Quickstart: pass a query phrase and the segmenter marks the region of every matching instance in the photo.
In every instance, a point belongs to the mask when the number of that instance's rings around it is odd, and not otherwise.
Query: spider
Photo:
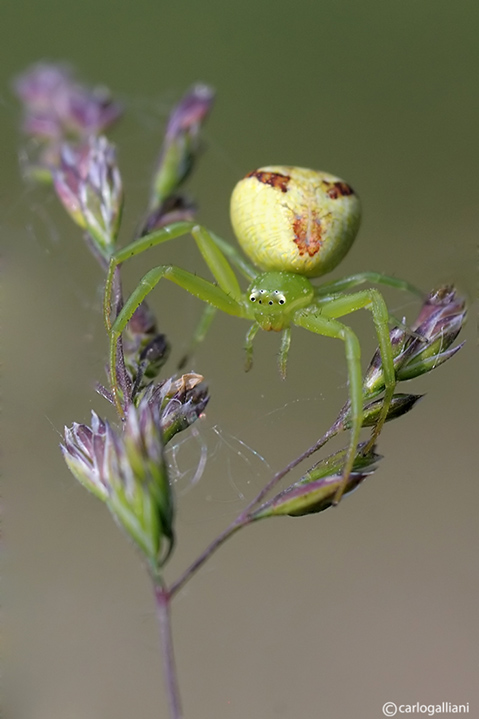
[[[205,228],[192,222],[177,222],[142,237],[114,254],[110,263],[106,284],[104,314],[110,338],[110,376],[114,401],[121,417],[123,413],[116,380],[117,346],[119,338],[136,309],[163,277],[169,279],[209,305],[195,335],[195,343],[203,338],[214,313],[218,310],[253,322],[246,336],[247,369],[251,366],[253,340],[259,329],[283,333],[278,360],[281,376],[285,376],[292,324],[321,335],[344,341],[348,374],[351,432],[343,470],[343,489],[346,484],[356,456],[363,416],[362,376],[359,340],[353,331],[338,319],[359,309],[370,309],[379,343],[385,385],[382,409],[366,448],[371,448],[386,419],[396,382],[389,332],[389,313],[381,293],[375,288],[344,292],[364,282],[381,283],[418,293],[408,282],[374,272],[366,272],[317,286],[310,280],[331,271],[344,257],[354,241],[360,222],[360,202],[352,188],[341,179],[328,173],[291,166],[266,166],[251,172],[235,186],[231,199],[231,222],[239,244],[259,270],[249,263],[234,247]],[[211,282],[175,266],[161,265],[147,272],[111,323],[111,299],[115,270],[124,261],[154,246],[188,233],[192,235],[215,281]],[[249,282],[248,290],[243,293],[230,261]],[[343,494],[340,488],[336,497],[336,504]]]

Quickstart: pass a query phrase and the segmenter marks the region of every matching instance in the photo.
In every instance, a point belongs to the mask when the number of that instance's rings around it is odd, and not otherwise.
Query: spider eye
[[[282,298],[279,300],[279,304],[281,305],[285,304],[285,300],[286,299]]]
[[[256,298],[253,294],[249,296],[251,297],[249,298],[251,302],[255,302],[256,300]]]
[[[271,299],[268,304],[271,305],[273,305],[273,301]]]

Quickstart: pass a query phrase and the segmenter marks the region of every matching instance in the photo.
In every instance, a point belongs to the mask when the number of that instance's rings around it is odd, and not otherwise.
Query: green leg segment
[[[167,226],[136,240],[120,250],[112,256],[109,266],[105,286],[103,308],[105,326],[106,326],[108,333],[111,329],[111,311],[112,313],[111,298],[113,285],[116,268],[127,260],[137,255],[162,243],[190,233],[196,224],[189,222],[178,222]]]
[[[242,255],[235,247],[212,232],[210,231],[210,237],[217,246],[231,262],[243,275],[250,282],[257,276],[258,272]]]
[[[205,228],[197,225],[191,232],[206,262],[210,268],[219,286],[228,294],[239,300],[241,296],[241,291],[236,277],[229,263],[228,259],[250,280],[254,278],[257,273],[241,256],[232,246]],[[183,367],[195,349],[204,339],[213,319],[215,311],[211,306],[207,306],[202,315],[188,351],[182,359],[179,366]]]
[[[253,361],[253,342],[255,337],[257,333],[260,328],[259,324],[255,322],[250,328],[246,334],[245,347],[245,371],[249,371],[252,367]]]
[[[286,374],[287,360],[291,342],[291,331],[289,327],[283,330],[282,334],[280,351],[278,357],[278,363],[279,369],[282,379],[286,379]]]
[[[385,383],[384,397],[381,412],[365,450],[371,449],[385,422],[396,384],[393,356],[388,327],[389,317],[388,309],[380,292],[374,289],[369,289],[328,301],[323,305],[319,304],[322,314],[334,318],[341,317],[363,308],[371,311],[378,339],[379,346]]]
[[[296,324],[320,335],[338,338],[344,340],[349,381],[349,390],[351,409],[351,433],[350,440],[343,469],[343,480],[334,499],[335,505],[339,502],[346,486],[356,456],[363,416],[362,376],[359,340],[351,329],[345,325],[332,318],[326,317],[318,313],[303,311],[298,311],[294,319]]]
[[[237,279],[227,259],[207,229],[199,225],[189,222],[178,222],[160,229],[135,241],[118,252],[111,258],[107,276],[104,299],[104,318],[107,329],[111,330],[111,297],[115,268],[127,260],[165,242],[191,233],[204,259],[220,288],[235,299],[239,300],[241,292]]]
[[[190,359],[197,347],[204,339],[215,316],[217,311],[216,308],[210,305],[206,305],[204,309],[191,341],[188,349],[178,364],[178,369],[183,369]]]
[[[238,301],[241,296],[241,291],[235,274],[224,254],[217,246],[214,242],[209,231],[204,227],[197,225],[192,229],[192,234],[204,259],[220,288],[234,299]]]
[[[341,293],[360,284],[368,282],[374,284],[383,284],[401,290],[406,291],[423,299],[426,294],[413,285],[406,281],[380,273],[374,272],[364,272],[334,281],[322,284],[315,288],[315,295],[319,298]]]
[[[110,379],[115,405],[121,417],[123,413],[118,393],[116,370],[117,354],[117,341],[137,308],[163,277],[179,285],[193,295],[228,314],[243,317],[244,313],[243,306],[236,301],[219,287],[193,274],[174,266],[161,266],[151,270],[143,277],[138,286],[130,296],[112,326],[110,333]]]
[[[115,254],[110,261],[105,288],[103,311],[105,324],[110,335],[110,377],[115,405],[122,417],[123,413],[118,393],[116,370],[118,339],[137,308],[163,276],[175,282],[192,294],[205,301],[212,307],[237,316],[244,316],[244,311],[241,301],[241,290],[235,274],[227,259],[210,232],[201,226],[190,222],[178,222],[160,229],[135,241]],[[212,283],[173,266],[161,266],[152,270],[144,276],[139,285],[126,302],[113,323],[111,319],[112,307],[112,294],[116,269],[125,261],[149,249],[187,233],[191,233],[217,284]],[[214,315],[214,309],[209,309],[205,314],[195,334],[194,343],[201,341],[204,337]]]

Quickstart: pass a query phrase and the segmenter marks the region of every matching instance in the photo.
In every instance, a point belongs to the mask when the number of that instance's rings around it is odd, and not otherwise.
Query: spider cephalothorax
[[[296,311],[311,304],[314,296],[314,289],[311,283],[307,278],[300,275],[288,272],[267,272],[258,275],[250,286],[247,292],[249,304],[249,312],[262,329],[280,331],[290,326]]]
[[[283,332],[278,366],[285,377],[292,325],[300,326],[319,335],[337,338],[344,342],[349,382],[351,436],[343,471],[344,487],[352,468],[358,445],[363,416],[363,402],[360,346],[356,334],[338,318],[363,308],[371,311],[379,343],[384,379],[384,397],[381,411],[366,450],[371,447],[387,417],[396,381],[388,324],[389,314],[381,294],[375,289],[345,292],[365,281],[388,284],[403,289],[415,291],[409,284],[374,272],[367,272],[324,284],[314,285],[309,278],[319,277],[333,269],[345,256],[356,236],[360,220],[360,203],[352,188],[340,178],[323,172],[288,166],[267,166],[251,172],[236,185],[231,200],[232,223],[240,245],[259,270],[248,263],[234,247],[205,228],[190,222],[174,223],[141,238],[115,254],[110,263],[105,294],[105,321],[110,334],[110,371],[113,397],[118,410],[123,415],[122,399],[116,382],[118,340],[136,309],[162,278],[169,279],[209,305],[195,337],[197,342],[203,338],[215,309],[253,322],[246,336],[247,369],[251,365],[253,340],[259,329]],[[209,281],[173,265],[160,265],[146,274],[112,323],[111,318],[111,298],[115,269],[127,259],[161,243],[188,233],[192,234],[215,282]],[[242,289],[230,262],[250,283],[245,293]]]

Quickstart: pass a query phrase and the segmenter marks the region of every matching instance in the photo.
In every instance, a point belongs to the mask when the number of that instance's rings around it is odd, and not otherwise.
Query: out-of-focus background
[[[0,213],[3,265],[3,419],[6,570],[12,590],[7,593],[7,656],[13,659],[7,678],[8,716],[26,719],[78,719],[167,716],[153,605],[148,581],[135,553],[99,503],[74,482],[57,448],[63,425],[89,420],[90,411],[108,412],[92,385],[103,376],[106,345],[100,314],[102,276],[50,190],[30,187],[21,178],[20,110],[9,88],[13,77],[37,60],[70,61],[85,82],[107,84],[126,105],[126,118],[113,132],[128,197],[122,240],[128,241],[142,212],[168,112],[193,82],[204,81],[218,89],[217,104],[204,132],[207,149],[188,188],[199,203],[201,221],[231,240],[227,201],[237,179],[263,164],[291,164],[327,170],[350,182],[363,199],[364,219],[358,240],[334,277],[370,268],[403,277],[425,289],[452,281],[473,301],[476,271],[477,207],[477,41],[478,5],[472,0],[299,2],[244,0],[240,3],[145,0],[64,2],[45,0],[40,3],[5,3],[1,16]],[[173,614],[177,659],[186,719],[382,717],[382,704],[470,703],[470,716],[479,716],[478,663],[478,390],[474,310],[463,350],[449,363],[410,387],[428,395],[412,413],[384,429],[378,449],[385,456],[376,475],[336,510],[303,519],[278,519],[250,528],[222,548],[176,600]],[[172,579],[233,518],[267,479],[327,428],[347,395],[345,362],[340,344],[296,329],[293,334],[288,379],[282,383],[274,367],[279,338],[264,333],[256,338],[254,371],[244,375],[242,350],[246,323],[219,316],[193,366],[209,380],[212,398],[204,421],[176,447],[179,545],[167,575]],[[153,301],[175,349],[168,367],[172,373],[202,310],[199,302],[169,284],[157,290]],[[141,259],[124,273],[130,289],[151,264],[167,261],[204,272],[193,243],[186,239]],[[370,315],[362,313],[350,321],[360,336],[366,362],[376,345]],[[394,316],[413,318],[417,307],[408,295],[390,291],[385,293]],[[203,446],[210,457],[201,482],[190,485]]]

